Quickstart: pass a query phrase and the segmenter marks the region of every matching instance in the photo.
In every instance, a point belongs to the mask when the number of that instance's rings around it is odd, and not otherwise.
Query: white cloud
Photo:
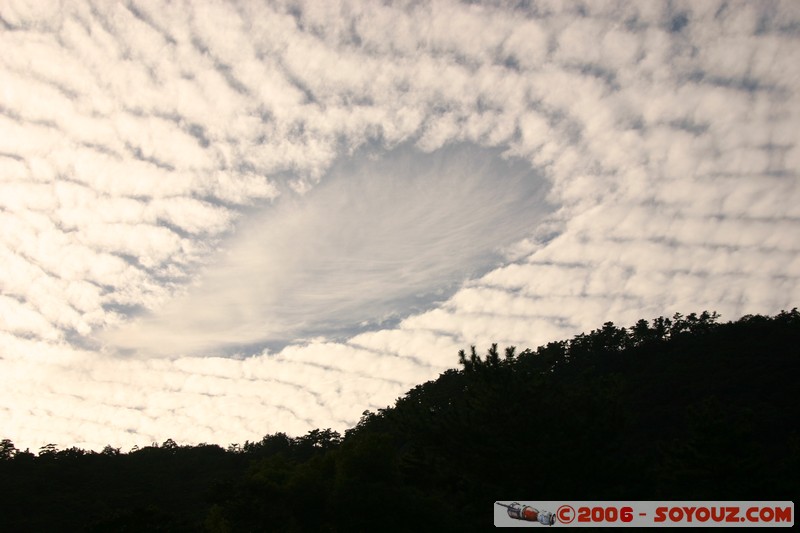
[[[523,347],[559,339],[611,320],[624,323],[658,315],[714,309],[727,318],[797,306],[800,143],[798,139],[800,72],[795,53],[799,13],[794,2],[538,2],[529,9],[441,2],[388,5],[363,2],[149,2],[94,6],[66,2],[58,9],[16,0],[3,6],[0,67],[0,332],[0,424],[17,445],[133,445],[165,440],[231,442],[257,438],[270,431],[301,433],[315,426],[345,428],[366,408],[383,407],[409,387],[455,364],[456,349],[475,343],[512,342]],[[501,150],[522,160],[526,170],[507,178],[496,159]],[[523,174],[549,184],[539,192],[520,185]],[[140,352],[135,358],[116,355],[115,343]],[[554,212],[541,210],[544,193]]]
[[[60,336],[59,332],[46,318],[36,311],[31,309],[26,305],[6,296],[0,296],[0,324],[2,324],[3,330],[24,336],[32,334],[50,340],[57,340]]]
[[[364,321],[375,323],[407,313],[416,307],[428,305],[438,291],[451,291],[459,282],[492,266],[499,248],[524,237],[549,210],[543,199],[546,188],[543,179],[521,162],[506,162],[495,153],[466,145],[426,154],[405,146],[373,162],[369,153],[334,169],[322,184],[301,198],[288,198],[265,211],[264,215],[238,230],[243,236],[231,245],[224,260],[206,270],[191,293],[134,325],[132,331],[111,332],[109,342],[147,354],[210,353],[227,346],[291,340],[321,334],[342,335]],[[131,248],[146,250],[145,244],[137,241]]]

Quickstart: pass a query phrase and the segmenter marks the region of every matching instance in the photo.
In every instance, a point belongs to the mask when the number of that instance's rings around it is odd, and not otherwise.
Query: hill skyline
[[[652,501],[790,501],[798,489],[800,435],[794,422],[799,414],[796,347],[800,337],[800,315],[796,308],[771,317],[749,315],[735,322],[718,323],[715,312],[638,321],[632,328],[620,328],[609,322],[591,331],[532,350],[491,345],[484,355],[471,348],[460,352],[461,370],[451,369],[403,394],[392,406],[363,414],[358,424],[341,434],[330,429],[315,429],[295,438],[280,431],[243,444],[181,446],[171,439],[125,453],[109,445],[100,453],[46,446],[36,455],[16,448],[7,438],[0,445],[0,472],[9,489],[0,504],[3,525],[15,530],[131,531],[146,530],[230,532],[234,531],[365,530],[393,511],[387,529],[405,532],[421,525],[478,532],[492,525],[496,495],[518,498],[533,493],[541,500]]]

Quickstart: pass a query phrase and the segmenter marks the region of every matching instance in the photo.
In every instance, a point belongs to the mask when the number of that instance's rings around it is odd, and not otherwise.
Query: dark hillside
[[[773,317],[747,316],[734,323],[717,324],[715,314],[676,316],[619,328],[610,323],[589,333],[524,352],[492,346],[483,357],[472,350],[458,354],[463,369],[446,371],[438,379],[415,387],[389,408],[365,415],[342,439],[337,432],[316,430],[298,439],[276,434],[224,450],[216,446],[177,446],[170,441],[125,454],[109,447],[102,453],[44,448],[38,456],[17,450],[6,440],[0,450],[0,475],[7,487],[0,504],[0,530],[13,531],[93,530],[98,531],[307,531],[364,531],[376,528],[403,531],[425,528],[478,530],[492,525],[491,504],[501,498],[552,500],[795,500],[800,483],[800,411],[797,379],[800,366],[800,314],[796,309]]]

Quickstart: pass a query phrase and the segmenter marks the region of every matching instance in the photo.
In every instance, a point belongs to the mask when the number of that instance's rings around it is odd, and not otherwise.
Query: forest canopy
[[[773,316],[748,315],[734,322],[720,323],[717,313],[705,312],[639,321],[627,328],[607,322],[597,329],[533,349],[491,346],[482,355],[474,345],[456,354],[460,366],[410,390],[392,406],[365,414],[344,436],[330,429],[316,429],[296,438],[280,432],[225,448],[215,444],[179,445],[170,439],[126,452],[109,445],[99,452],[47,444],[35,452],[17,449],[11,439],[0,441],[0,472],[6,488],[0,504],[0,521],[5,529],[16,531],[238,531],[367,530],[379,523],[382,529],[406,531],[425,526],[474,530],[491,526],[493,501],[503,497],[549,500],[792,500],[798,492],[800,450],[797,347],[800,343],[800,315],[796,308]]]

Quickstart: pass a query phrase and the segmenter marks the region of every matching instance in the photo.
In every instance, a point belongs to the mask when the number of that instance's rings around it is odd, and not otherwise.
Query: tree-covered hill
[[[45,446],[37,455],[16,449],[10,440],[0,443],[0,476],[5,488],[0,505],[0,531],[323,531],[412,530],[431,527],[447,530],[478,530],[492,525],[493,501],[504,498],[531,500],[794,500],[800,490],[800,444],[798,388],[800,313],[795,309],[773,317],[747,316],[733,323],[718,324],[715,313],[643,320],[628,329],[607,323],[595,331],[531,350],[492,347],[481,357],[474,348],[458,355],[462,368],[445,372],[437,379],[413,388],[392,407],[366,414],[343,438],[331,430],[316,430],[296,439],[280,433],[225,450],[215,445],[179,446],[171,441],[123,453],[109,446],[101,453]]]

